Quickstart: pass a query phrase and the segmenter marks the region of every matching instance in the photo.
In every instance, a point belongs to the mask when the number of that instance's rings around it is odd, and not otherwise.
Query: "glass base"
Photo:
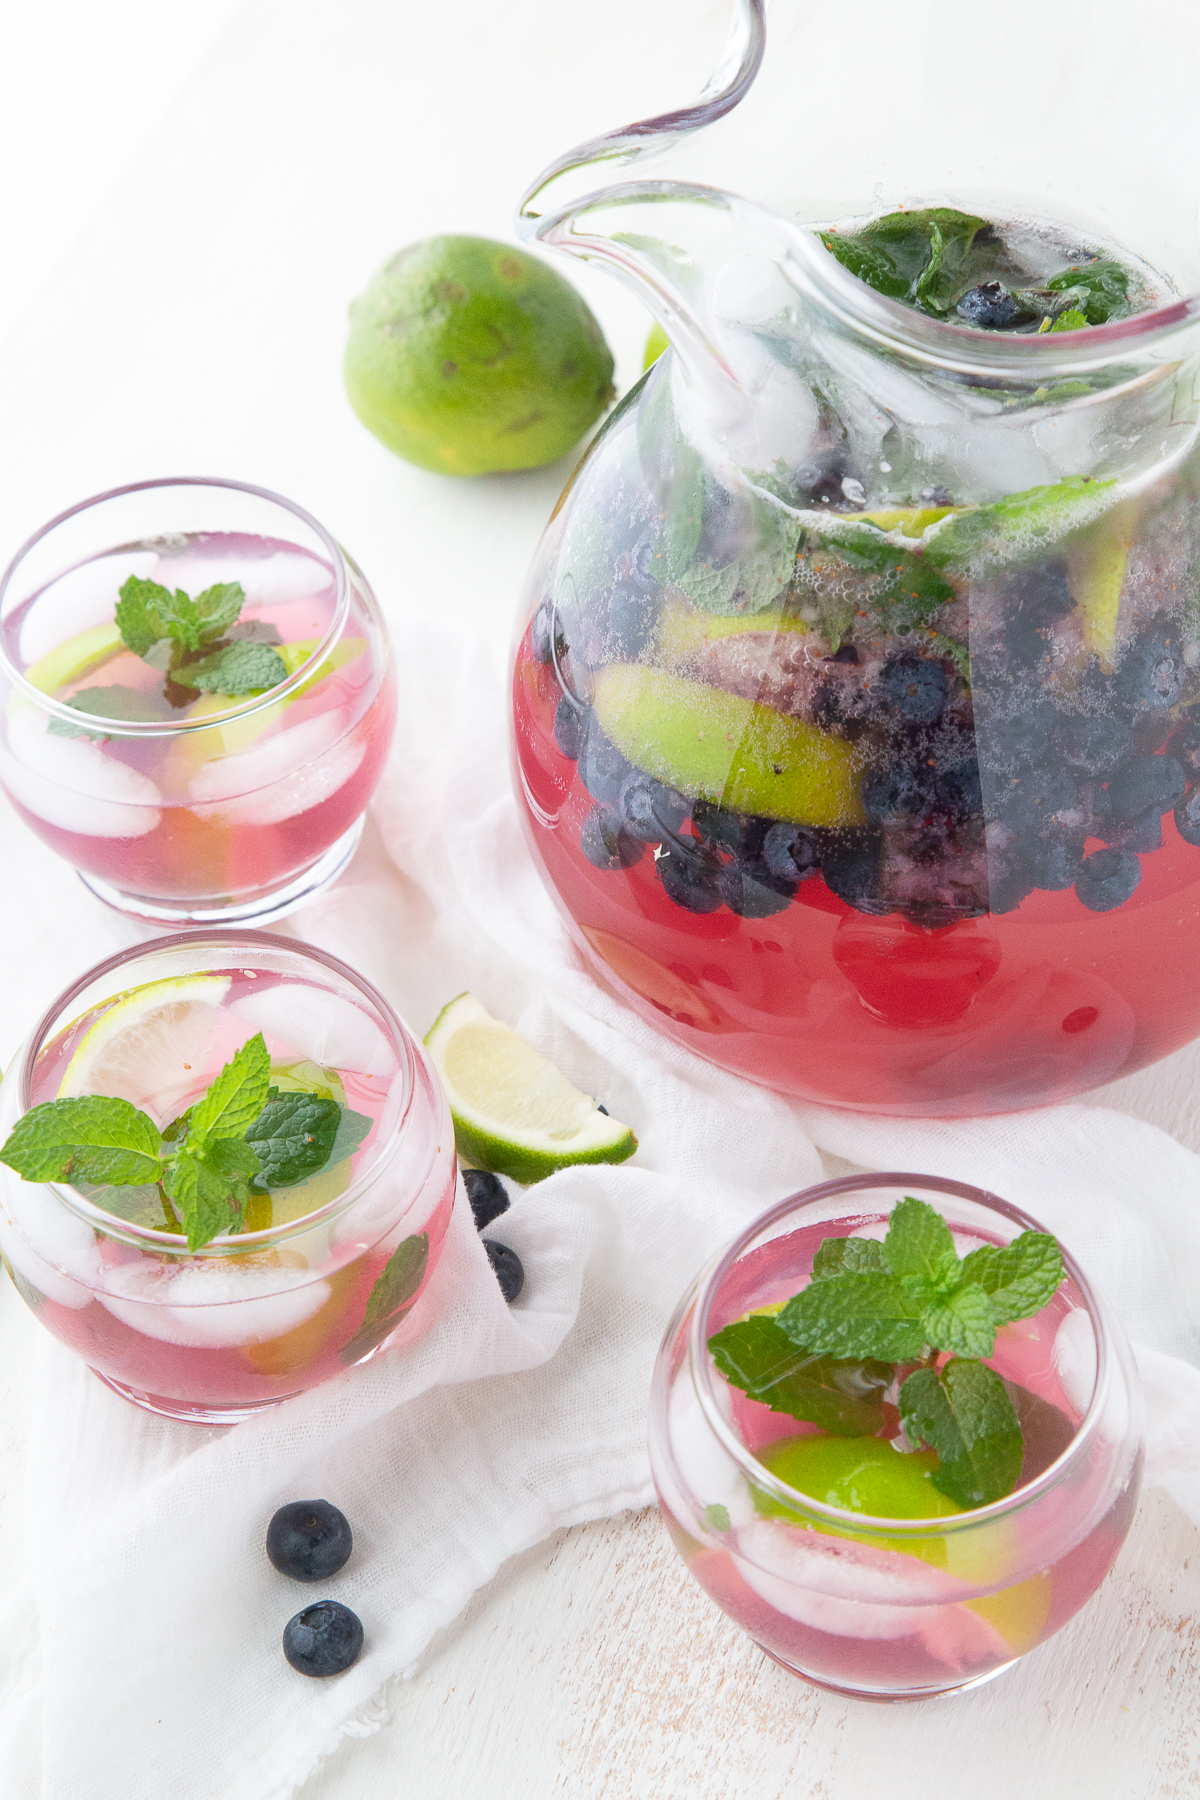
[[[233,1426],[269,1410],[296,1396],[290,1393],[259,1401],[245,1401],[227,1406],[198,1403],[190,1404],[175,1398],[155,1395],[131,1387],[101,1373],[93,1368],[91,1372],[107,1387],[122,1398],[143,1409],[163,1417],[206,1426]]]
[[[365,825],[365,813],[312,864],[284,887],[246,897],[210,903],[198,902],[169,903],[129,894],[95,876],[77,871],[82,882],[96,897],[115,910],[148,923],[181,926],[241,926],[262,927],[278,921],[329,887],[338,879],[356,851]]]
[[[885,1690],[847,1686],[824,1680],[788,1662],[754,1638],[755,1644],[769,1659],[792,1675],[819,1689],[852,1699],[877,1703],[908,1702],[950,1698],[988,1683],[1012,1668],[1019,1659],[1014,1658],[981,1675],[962,1681],[952,1681],[944,1686],[915,1688],[910,1690]]]

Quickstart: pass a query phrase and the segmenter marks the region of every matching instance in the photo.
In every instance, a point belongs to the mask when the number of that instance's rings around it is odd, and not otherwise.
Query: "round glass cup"
[[[0,781],[29,827],[74,867],[92,892],[120,911],[160,924],[263,924],[279,919],[335,880],[352,855],[395,728],[395,678],[387,633],[376,600],[359,570],[315,519],[282,496],[235,481],[181,477],[132,485],[85,500],[46,525],[20,549],[0,583]],[[239,583],[246,597],[235,621],[199,646],[159,640],[141,657],[125,646],[115,622],[119,593],[131,575],[193,600],[226,584]],[[167,653],[199,659],[242,637],[275,648],[287,678],[238,697],[188,685],[189,667],[167,668]]]
[[[99,1015],[149,982],[211,981],[176,995],[174,1014],[151,1025],[141,1069],[128,1056],[104,1087],[148,1111],[162,1129],[195,1100],[242,1042],[261,1029],[274,1069],[307,1062],[340,1082],[347,1106],[371,1119],[371,1129],[356,1148],[297,1187],[273,1192],[266,1226],[223,1235],[190,1254],[178,1232],[155,1227],[156,1188],[108,1190],[131,1216],[119,1216],[70,1185],[28,1183],[0,1164],[0,1251],[18,1290],[40,1322],[118,1393],[153,1412],[206,1424],[232,1424],[331,1378],[374,1355],[405,1319],[433,1276],[452,1210],[456,1177],[453,1131],[442,1089],[421,1045],[378,992],[340,960],[310,946],[253,931],[196,931],[130,948],[92,969],[55,999],[11,1063],[0,1088],[0,1142],[32,1106],[57,1097],[65,1069]]]
[[[852,1233],[882,1237],[891,1208],[907,1194],[931,1203],[948,1222],[960,1253],[984,1243],[1002,1244],[1038,1224],[1017,1207],[965,1184],[920,1175],[882,1174],[823,1183],[774,1205],[713,1259],[685,1295],[665,1334],[652,1382],[650,1452],[660,1505],[674,1544],[705,1591],[773,1660],[820,1687],[874,1701],[933,1697],[961,1691],[994,1677],[1061,1628],[1099,1588],[1127,1534],[1139,1491],[1143,1457],[1141,1393],[1128,1344],[1120,1327],[1064,1250],[1065,1282],[1041,1314],[1001,1328],[990,1364],[1012,1384],[1025,1439],[1025,1464],[1017,1490],[990,1505],[932,1519],[900,1519],[847,1511],[806,1496],[775,1476],[753,1453],[777,1439],[813,1430],[740,1394],[717,1371],[706,1345],[711,1334],[750,1311],[788,1298],[807,1283],[820,1239]]]

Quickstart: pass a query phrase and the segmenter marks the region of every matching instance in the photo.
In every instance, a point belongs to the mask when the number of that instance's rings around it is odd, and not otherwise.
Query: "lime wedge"
[[[137,1106],[157,1113],[161,1108],[150,1104],[203,1085],[203,1071],[219,1040],[224,1019],[220,1004],[231,983],[229,975],[196,975],[161,980],[134,989],[105,1009],[79,1041],[69,1062],[59,1090],[59,1098],[98,1093],[127,1099]]]
[[[600,1111],[593,1100],[573,1087],[559,1071],[512,1030],[490,1016],[472,995],[464,992],[443,1009],[424,1040],[445,1089],[454,1124],[457,1149],[471,1163],[529,1184],[571,1164],[624,1161],[637,1149],[637,1140],[629,1128]]]
[[[77,634],[30,665],[25,671],[25,680],[45,694],[54,695],[65,685],[79,678],[122,647],[120,632],[115,622],[109,622]]]

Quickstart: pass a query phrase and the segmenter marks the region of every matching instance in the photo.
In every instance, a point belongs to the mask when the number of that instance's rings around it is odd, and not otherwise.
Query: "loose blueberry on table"
[[[345,1514],[323,1498],[289,1503],[276,1511],[269,1523],[266,1540],[267,1556],[274,1568],[284,1575],[305,1582],[325,1580],[338,1572],[348,1562],[353,1546],[353,1535]]]
[[[283,1634],[284,1654],[290,1665],[300,1673],[312,1677],[326,1677],[339,1674],[352,1665],[360,1653],[364,1640],[363,1626],[355,1613],[338,1601],[324,1600],[307,1607],[288,1621]]]

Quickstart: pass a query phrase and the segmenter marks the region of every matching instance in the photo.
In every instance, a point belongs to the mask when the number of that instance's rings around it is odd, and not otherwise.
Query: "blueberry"
[[[504,1300],[510,1305],[520,1296],[525,1280],[523,1267],[517,1254],[510,1248],[493,1240],[485,1240],[484,1246],[488,1259],[495,1274]]]
[[[862,780],[860,794],[863,811],[872,823],[880,825],[902,819],[922,818],[931,810],[933,799],[932,787],[926,771],[914,769],[908,764],[898,764],[887,768],[869,770]]]
[[[577,761],[588,724],[588,713],[570,696],[563,694],[557,704],[554,722],[554,734],[559,749],[564,756]]]
[[[692,820],[695,829],[706,842],[717,845],[736,856],[755,857],[760,856],[770,821],[755,815],[748,815],[725,809],[713,802],[698,800],[692,805]]]
[[[977,733],[982,759],[993,769],[1006,770],[1041,761],[1049,747],[1057,716],[1053,704],[1047,701],[1037,701],[1004,717],[993,717],[977,723]]]
[[[579,769],[584,785],[595,800],[606,803],[615,801],[625,780],[631,772],[631,765],[620,751],[605,735],[599,726],[593,713],[589,715],[589,722],[579,754]]]
[[[659,615],[657,595],[651,592],[635,578],[631,577],[615,585],[609,596],[607,646],[610,655],[635,661],[652,634]]]
[[[879,693],[906,724],[932,724],[941,716],[947,697],[947,678],[942,663],[914,654],[904,654],[885,663],[879,678]]]
[[[940,805],[955,818],[963,819],[979,814],[982,810],[982,794],[978,759],[971,756],[937,774],[935,786],[936,798]]]
[[[1186,842],[1194,846],[1200,846],[1200,788],[1196,788],[1175,809],[1174,816],[1177,829]]]
[[[768,872],[778,880],[789,882],[798,882],[819,870],[821,858],[820,851],[814,838],[802,826],[782,821],[771,825],[764,835],[762,853],[763,861]]]
[[[956,311],[967,323],[986,330],[1002,330],[1011,328],[1029,316],[1023,305],[999,281],[991,281],[969,290],[957,302]]]
[[[714,859],[705,857],[676,844],[656,862],[656,870],[665,892],[674,903],[693,913],[706,914],[718,910],[723,900],[720,881],[721,867]]]
[[[1145,853],[1161,848],[1164,841],[1161,820],[1162,816],[1157,808],[1152,807],[1136,815],[1132,819],[1119,821],[1110,820],[1099,834],[1110,847]]]
[[[567,648],[562,628],[553,599],[547,595],[540,602],[531,624],[531,647],[536,660],[550,666],[557,658],[560,662],[565,655]]]
[[[876,836],[864,833],[835,842],[825,851],[822,870],[827,885],[834,894],[857,911],[878,911],[877,892],[879,842]]]
[[[621,786],[617,804],[625,830],[643,842],[658,843],[676,837],[688,813],[689,803],[682,795],[641,771],[634,768]]]
[[[1066,762],[1081,773],[1094,776],[1105,776],[1132,748],[1132,734],[1124,723],[1109,715],[1077,716],[1064,720],[1058,732],[1058,741]]]
[[[1009,660],[1019,665],[1036,665],[1044,661],[1048,653],[1050,631],[1055,621],[1070,612],[1074,605],[1065,563],[1056,559],[1039,563],[1009,578],[1003,585],[1006,621],[1005,642]]]
[[[1114,680],[1114,688],[1119,698],[1139,711],[1164,712],[1174,705],[1179,696],[1184,673],[1181,642],[1169,625],[1160,623],[1144,634],[1123,659]]]
[[[1056,815],[1077,808],[1078,792],[1074,778],[1068,770],[1051,768],[1026,769],[1011,785],[1008,795],[996,809],[998,814],[1011,829],[1023,838],[1042,833]]]
[[[498,1176],[490,1171],[471,1169],[463,1169],[463,1178],[476,1230],[481,1231],[496,1218],[508,1210],[510,1203],[508,1196]]]
[[[1130,898],[1140,882],[1141,864],[1137,854],[1127,849],[1106,848],[1085,857],[1075,884],[1076,896],[1089,911],[1104,912],[1117,908]]]
[[[630,581],[645,592],[656,595],[661,592],[660,584],[653,573],[658,545],[658,528],[655,524],[643,532],[633,547],[630,557]]]
[[[858,648],[853,644],[842,644],[827,660],[836,664],[858,665],[860,660]]]
[[[339,1674],[352,1665],[360,1653],[364,1639],[363,1627],[356,1614],[338,1601],[324,1600],[307,1607],[288,1621],[283,1634],[283,1650],[288,1663],[300,1673],[312,1677],[325,1677]]]
[[[1127,757],[1110,778],[1107,789],[1112,817],[1128,821],[1153,808],[1159,815],[1174,808],[1183,797],[1186,787],[1186,778],[1182,767],[1173,757],[1140,754]]]
[[[270,1562],[280,1573],[301,1581],[323,1581],[338,1572],[348,1560],[353,1544],[351,1528],[343,1513],[325,1499],[289,1503],[275,1512],[268,1526],[265,1548]]]
[[[995,915],[1005,914],[1014,910],[1031,894],[1035,886],[1034,871],[1015,849],[997,856],[988,855],[988,870],[989,911]]]
[[[1076,840],[1055,839],[1034,845],[1030,859],[1030,866],[1034,884],[1039,889],[1050,891],[1062,891],[1073,886],[1078,876],[1083,856],[1083,842]]]
[[[593,866],[604,872],[613,872],[634,866],[644,854],[645,844],[623,829],[620,817],[609,808],[598,806],[592,808],[583,821],[580,832],[580,845],[584,855]]]
[[[794,894],[795,884],[780,879],[772,874],[764,863],[735,861],[721,870],[719,880],[721,894],[728,908],[738,916],[753,919],[768,917],[786,910]]]

